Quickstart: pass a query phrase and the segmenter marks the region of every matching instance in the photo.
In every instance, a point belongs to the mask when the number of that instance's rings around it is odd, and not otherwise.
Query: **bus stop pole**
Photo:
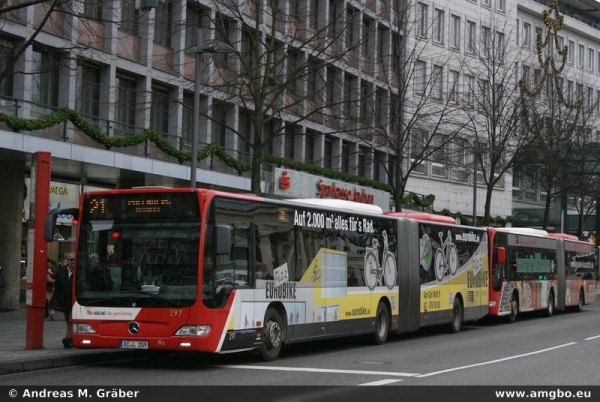
[[[49,203],[51,168],[51,154],[47,152],[38,152],[33,155],[30,177],[31,182],[30,186],[32,194],[30,194],[30,212],[27,239],[26,301],[27,309],[26,338],[26,349],[38,349],[43,348],[44,316],[47,269],[47,252],[48,246],[44,239],[43,229],[45,217],[48,213]]]

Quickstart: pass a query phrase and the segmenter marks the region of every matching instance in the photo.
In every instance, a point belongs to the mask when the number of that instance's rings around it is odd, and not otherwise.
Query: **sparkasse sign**
[[[390,211],[390,201],[391,195],[387,192],[351,183],[347,183],[337,180],[283,168],[276,168],[274,178],[274,195],[289,198],[327,198],[345,200],[380,206],[384,211]]]

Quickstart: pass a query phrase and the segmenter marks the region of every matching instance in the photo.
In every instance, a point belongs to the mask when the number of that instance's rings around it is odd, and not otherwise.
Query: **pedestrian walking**
[[[72,319],[71,315],[72,305],[72,283],[74,264],[74,253],[67,253],[67,264],[58,271],[55,283],[54,295],[49,307],[64,312],[65,320],[67,326],[65,336],[62,341],[64,347],[69,348],[73,346],[72,339]]]
[[[49,305],[54,293],[56,277],[58,271],[54,261],[48,258],[47,261],[47,273],[46,296],[45,311],[44,318],[50,317],[53,322],[54,320],[54,310],[49,310]]]

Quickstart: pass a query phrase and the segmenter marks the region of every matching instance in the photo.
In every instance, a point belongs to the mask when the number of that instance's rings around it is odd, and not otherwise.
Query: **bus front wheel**
[[[265,323],[263,337],[263,342],[260,349],[260,357],[265,361],[272,361],[277,358],[281,350],[284,336],[283,335],[283,328],[281,316],[279,314],[274,308],[268,308],[265,317]]]
[[[463,315],[463,311],[462,304],[459,298],[455,297],[454,299],[453,308],[452,320],[450,326],[450,331],[453,333],[457,333],[461,330]]]

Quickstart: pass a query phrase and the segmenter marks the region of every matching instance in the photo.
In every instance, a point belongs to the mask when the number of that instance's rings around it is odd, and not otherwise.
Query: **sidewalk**
[[[66,329],[63,312],[56,312],[54,322],[49,319],[44,319],[44,327],[43,348],[37,349],[26,349],[26,342],[27,308],[25,304],[21,304],[19,310],[5,312],[0,310],[0,375],[62,367],[135,357],[139,355],[138,351],[129,351],[114,349],[102,349],[98,350],[88,349],[64,348],[61,341],[64,337]]]

